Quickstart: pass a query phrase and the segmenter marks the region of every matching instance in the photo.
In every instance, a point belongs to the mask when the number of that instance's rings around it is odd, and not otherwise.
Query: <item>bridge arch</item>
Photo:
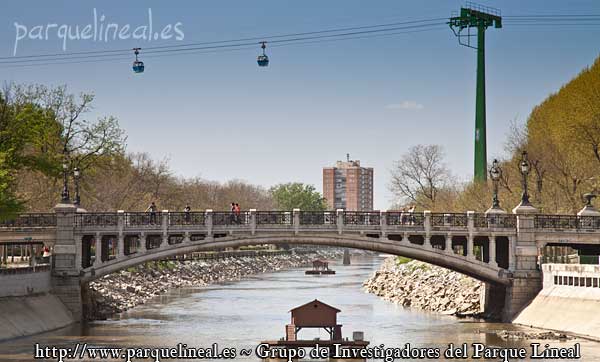
[[[111,273],[150,261],[163,259],[177,255],[201,251],[213,251],[219,249],[265,244],[296,244],[329,246],[359,249],[407,257],[425,262],[461,273],[490,284],[501,286],[510,285],[510,273],[506,270],[475,259],[456,254],[451,250],[443,250],[427,246],[411,244],[408,240],[402,241],[374,238],[358,235],[288,235],[274,235],[233,235],[217,238],[173,244],[163,243],[160,247],[129,255],[125,258],[111,260],[82,270],[82,282],[86,283]]]

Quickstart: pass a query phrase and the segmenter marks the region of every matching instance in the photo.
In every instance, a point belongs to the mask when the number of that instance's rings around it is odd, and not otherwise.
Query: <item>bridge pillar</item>
[[[484,283],[483,285],[484,287],[480,295],[480,304],[482,308],[481,313],[482,311],[487,318],[491,318],[497,320],[503,320],[504,318],[503,314],[507,288],[505,286],[489,283]]]
[[[381,211],[380,214],[380,222],[381,238],[386,238],[387,232],[387,214],[385,211]]]
[[[207,229],[207,238],[211,238],[212,237],[213,223],[213,210],[211,209],[207,209],[205,212],[205,225]]]
[[[430,242],[431,236],[431,228],[432,230],[431,221],[431,211],[425,209],[424,214],[424,228],[425,232],[424,243],[424,247],[427,248],[432,249],[431,240]]]
[[[467,259],[474,260],[475,260],[474,249],[474,220],[475,212],[473,211],[467,211],[467,227],[468,231],[467,242],[467,251],[466,255]]]
[[[514,271],[516,267],[516,259],[515,261],[516,255],[516,237],[514,236],[510,236],[509,239],[509,270]]]
[[[169,215],[169,211],[167,210],[162,210],[161,215],[161,223],[162,239],[159,248],[164,248],[168,247],[168,235]]]
[[[102,247],[102,243],[101,236],[100,232],[96,232],[95,235],[95,258],[93,266],[95,268],[99,267],[102,261],[101,262],[102,251],[101,253]]]
[[[493,267],[497,268],[498,266],[496,259],[496,234],[492,233],[489,238],[489,242],[488,246],[489,250],[489,265]]]
[[[344,210],[342,209],[338,209],[337,208],[336,213],[337,221],[336,219],[337,224],[338,234],[342,236],[344,224]]]
[[[445,239],[445,245],[444,252],[447,254],[453,255],[454,253],[453,249],[452,248],[452,233],[450,232],[448,232]]]
[[[471,234],[470,233],[467,237],[467,253],[466,258],[468,259],[475,260],[474,249],[474,236]]]
[[[139,252],[141,253],[145,253],[147,251],[146,242],[146,234],[143,232],[141,232],[139,237],[140,243],[140,248]]]
[[[116,256],[117,260],[121,260],[124,259],[125,255],[124,250],[125,238],[123,234],[121,233],[120,232],[117,236],[117,254]]]
[[[249,210],[250,214],[250,225],[251,235],[255,235],[256,231],[256,214],[257,210],[255,209],[251,209]]]
[[[117,259],[123,259],[125,256],[125,238],[123,230],[124,230],[124,216],[125,218],[124,210],[118,210],[117,213],[117,236],[118,240],[117,249]]]
[[[300,223],[300,210],[299,208],[295,208],[294,210],[293,208],[293,214],[292,216],[293,218],[294,234],[298,235],[297,234],[299,233]]]
[[[78,267],[82,267],[82,263],[83,245],[83,235],[78,235],[75,240],[77,253],[76,254],[76,258],[75,262]],[[31,250],[31,246],[30,244],[30,248]]]
[[[57,204],[54,209],[56,216],[56,239],[52,257],[51,292],[58,297],[71,313],[75,321],[80,321],[82,317],[81,289],[80,282],[80,276],[81,264],[77,265],[78,254],[81,254],[81,247],[78,251],[76,241],[74,236],[76,207],[71,204]]]
[[[510,285],[506,287],[505,299],[503,314],[503,321],[512,321],[537,295],[542,288],[542,276],[537,264],[538,251],[536,243],[534,217],[537,210],[534,206],[521,204],[512,210],[517,216],[517,234],[516,239],[509,239],[509,242],[514,242],[510,251],[509,261],[514,260],[511,265]]]

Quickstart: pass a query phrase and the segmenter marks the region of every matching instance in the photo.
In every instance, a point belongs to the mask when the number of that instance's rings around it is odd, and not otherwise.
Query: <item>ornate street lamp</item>
[[[66,161],[63,161],[63,191],[61,195],[61,201],[63,204],[67,204],[71,202],[71,200],[69,200],[69,190],[67,170],[69,167]]]
[[[592,202],[593,199],[597,197],[598,196],[592,193],[587,193],[582,196],[585,198],[586,202],[585,207],[593,207]]]
[[[500,209],[500,205],[498,197],[498,184],[502,174],[502,171],[497,160],[498,159],[494,159],[491,167],[489,171],[490,177],[493,183],[493,198],[492,209]]]
[[[76,167],[75,166],[73,173],[74,173],[75,193],[74,205],[78,207],[80,206],[80,199],[79,186],[80,174],[80,170]]]
[[[530,170],[530,166],[527,155],[527,151],[523,151],[521,160],[519,164],[519,169],[522,176],[522,187],[523,191],[522,192],[521,205],[526,206],[530,206],[528,191],[527,180],[528,174]]]
[[[67,153],[66,146],[63,151],[63,161],[62,165],[63,171],[63,188],[61,196],[61,203],[66,204],[70,203],[70,200],[68,186],[68,170],[67,157]]]

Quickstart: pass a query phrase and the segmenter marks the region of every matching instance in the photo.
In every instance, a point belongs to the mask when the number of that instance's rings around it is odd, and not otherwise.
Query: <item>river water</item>
[[[483,343],[489,346],[524,347],[530,350],[529,341],[504,342],[494,334],[493,330],[520,329],[508,324],[485,323],[405,309],[362,291],[362,283],[381,265],[382,257],[361,256],[353,259],[351,266],[343,266],[339,260],[329,264],[338,274],[327,276],[308,276],[300,269],[257,275],[235,282],[199,288],[174,290],[144,305],[137,307],[113,320],[96,322],[83,326],[76,326],[32,337],[19,339],[0,344],[0,361],[33,361],[34,344],[70,347],[79,342],[90,346],[149,347],[172,347],[180,343],[196,347],[209,347],[216,342],[220,347],[253,348],[262,340],[275,340],[284,336],[284,327],[290,320],[289,310],[317,298],[343,311],[338,314],[338,323],[343,324],[342,332],[344,336],[352,337],[352,331],[363,331],[366,340],[370,341],[372,346],[383,344],[387,347],[404,347],[407,342],[413,347],[438,347],[444,350],[450,344]],[[576,343],[581,343],[582,361],[600,361],[600,343],[583,340],[550,343],[552,347],[571,347]],[[303,339],[326,338],[326,332],[304,330],[298,335]],[[255,356],[234,359],[254,361],[260,360]]]

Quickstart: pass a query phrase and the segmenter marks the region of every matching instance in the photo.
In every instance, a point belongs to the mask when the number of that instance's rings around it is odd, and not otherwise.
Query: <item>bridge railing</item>
[[[212,225],[217,226],[236,226],[250,225],[251,220],[249,211],[243,211],[238,214],[234,213],[230,211],[217,211],[212,213]]]
[[[157,212],[125,212],[123,216],[124,218],[124,227],[138,227],[145,226],[143,227],[151,226],[157,227],[161,225],[161,213]]]
[[[79,213],[75,214],[75,223],[76,227],[93,227],[98,226],[102,227],[111,226],[118,226],[119,215],[115,212],[116,213]]]
[[[323,212],[319,211],[299,211],[299,224],[303,226],[324,226],[328,225],[333,226],[337,225],[337,217],[336,212],[327,211]]]
[[[492,213],[486,214],[480,213],[476,213],[473,218],[474,222],[474,228],[496,228],[515,229],[517,224],[517,220],[516,215],[512,214]]]
[[[371,226],[375,226],[379,227],[381,224],[381,212],[359,212],[345,211],[343,214],[343,220],[344,226],[357,227]]]
[[[14,228],[45,227],[56,227],[56,213],[23,213],[13,218],[5,220],[0,220],[0,227],[10,228]]]
[[[537,229],[550,229],[573,230],[578,230],[582,229],[587,230],[600,230],[600,217],[596,216],[559,215],[545,215],[537,214],[534,219],[534,227]]]
[[[168,226],[184,226],[188,225],[201,226],[205,225],[206,218],[206,214],[203,210],[202,212],[169,212]]]
[[[286,211],[256,211],[256,222],[257,226],[260,225],[289,225],[289,226],[293,225],[293,216],[292,212]]]
[[[472,227],[480,229],[493,228],[516,229],[518,216],[513,214],[451,213],[430,213],[427,218],[424,213],[396,212],[364,212],[344,211],[340,214],[336,211],[244,211],[237,214],[226,211],[210,212],[210,222],[212,226],[219,227],[251,226],[253,224],[258,227],[262,225],[301,226],[346,226],[349,230],[362,227],[375,228],[382,225],[393,228],[411,228],[416,229],[428,227],[435,228],[467,228]],[[74,217],[75,227],[82,228],[107,227],[144,228],[155,229],[190,225],[208,227],[209,221],[207,217],[209,212],[121,212],[102,212],[76,213]],[[536,214],[534,218],[533,228],[544,230],[600,231],[600,216],[556,215]],[[56,227],[56,213],[24,213],[8,220],[0,220],[0,228]]]
[[[468,224],[468,218],[466,213],[431,213],[431,227],[448,227],[467,228]]]
[[[418,228],[424,228],[425,218],[423,213],[396,212],[395,212],[386,212],[386,225],[391,226],[396,226]]]

